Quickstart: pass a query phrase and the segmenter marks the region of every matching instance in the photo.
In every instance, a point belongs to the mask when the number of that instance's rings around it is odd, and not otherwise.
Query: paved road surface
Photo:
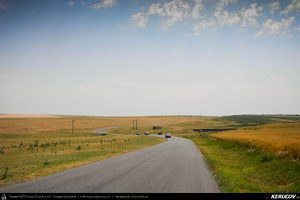
[[[172,137],[166,142],[141,150],[129,153],[123,155],[59,173],[27,182],[0,189],[0,192],[65,192],[80,192],[89,193],[112,192],[137,193],[168,192],[166,193],[177,192],[181,193],[192,192],[198,193],[207,192],[220,192],[214,178],[211,174],[197,148],[192,141],[182,138]]]

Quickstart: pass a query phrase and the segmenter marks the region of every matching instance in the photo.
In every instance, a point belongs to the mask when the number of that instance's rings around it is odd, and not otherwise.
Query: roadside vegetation
[[[215,133],[190,133],[182,136],[192,140],[198,146],[208,162],[212,170],[215,174],[218,182],[223,192],[291,192],[295,193],[300,191],[300,123],[300,115],[266,115],[262,116],[248,115],[241,116],[228,116],[211,119],[214,121],[223,122],[223,128],[233,127],[239,129],[234,131],[227,131]],[[219,128],[216,124],[212,124],[209,128]],[[204,128],[200,125],[199,128]]]
[[[223,192],[244,193],[261,193],[259,192],[267,193],[284,192],[295,193],[300,191],[300,162],[298,161],[281,158],[271,153],[259,150],[250,145],[244,145],[240,143],[218,139],[207,134],[204,134],[200,136],[186,136],[186,138],[190,139],[200,148],[213,172],[216,175],[218,183]]]

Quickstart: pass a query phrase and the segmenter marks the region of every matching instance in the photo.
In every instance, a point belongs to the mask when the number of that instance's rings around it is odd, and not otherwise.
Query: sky
[[[88,115],[114,116],[127,115],[223,115],[246,114],[300,114],[300,0],[42,0],[0,0],[0,113]]]

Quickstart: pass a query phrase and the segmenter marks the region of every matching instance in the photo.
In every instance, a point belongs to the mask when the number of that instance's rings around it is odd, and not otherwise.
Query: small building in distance
[[[153,126],[153,130],[161,130],[162,128],[162,126]]]

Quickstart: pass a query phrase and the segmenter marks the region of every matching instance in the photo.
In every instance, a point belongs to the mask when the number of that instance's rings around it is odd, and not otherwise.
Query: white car
[[[171,138],[171,134],[170,133],[166,133],[165,136],[165,138]]]

